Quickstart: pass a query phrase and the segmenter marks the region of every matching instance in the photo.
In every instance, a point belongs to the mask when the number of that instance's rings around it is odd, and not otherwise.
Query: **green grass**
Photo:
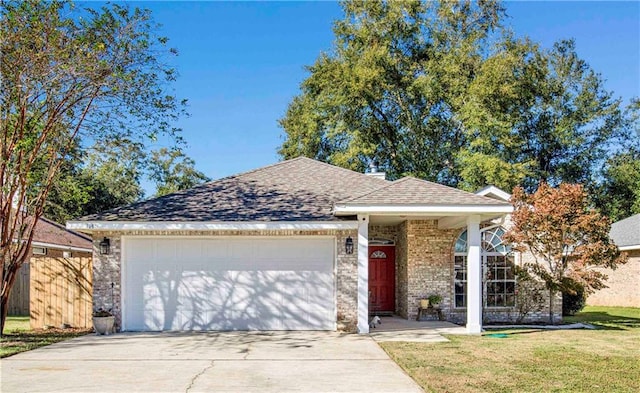
[[[30,316],[8,316],[4,327],[4,333],[16,333],[22,331],[27,331],[31,330],[30,327]]]
[[[449,343],[407,343],[389,342],[380,344],[400,366],[408,373],[428,392],[610,392],[640,392],[640,309],[590,307],[571,318],[570,322],[584,322],[596,325],[598,330],[493,330],[481,336],[447,336]],[[488,335],[496,333],[506,333],[507,338],[495,338]]]
[[[12,355],[73,338],[89,333],[90,329],[45,329],[31,330],[29,324],[29,316],[8,316],[5,324],[4,333],[0,341],[0,358],[8,357]]]
[[[625,328],[640,328],[640,308],[620,307],[604,307],[586,306],[582,311],[574,316],[564,317],[563,320],[567,323],[582,322],[589,323],[600,328],[616,329]]]

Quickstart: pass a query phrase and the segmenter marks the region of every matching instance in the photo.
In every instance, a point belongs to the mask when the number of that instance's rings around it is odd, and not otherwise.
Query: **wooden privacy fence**
[[[29,315],[29,296],[30,266],[29,262],[23,264],[20,268],[9,297],[8,310],[8,315]]]
[[[76,257],[70,258],[40,258],[31,258],[30,300],[30,322],[31,328],[43,328],[47,326],[59,327],[65,323],[72,327],[87,328],[92,327],[92,267],[91,258]]]

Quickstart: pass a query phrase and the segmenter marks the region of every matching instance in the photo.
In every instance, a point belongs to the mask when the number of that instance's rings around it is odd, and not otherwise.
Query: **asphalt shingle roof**
[[[618,247],[633,246],[640,245],[640,214],[637,214],[616,222],[611,225],[610,236]]]
[[[434,183],[412,178],[404,178],[393,182],[338,167],[304,157],[301,157],[204,184],[179,192],[80,218],[79,221],[148,221],[238,222],[253,221],[329,221],[349,219],[349,217],[337,217],[332,212],[335,203],[385,205],[383,204],[446,205],[507,205],[508,203]]]
[[[341,202],[348,204],[396,205],[499,205],[509,205],[509,203],[491,198],[474,194],[450,187],[435,183],[411,177],[405,177],[372,192]]]
[[[373,191],[391,182],[303,157],[299,157],[255,170],[214,181],[186,190],[81,218],[82,221],[245,221],[327,221],[342,219],[332,214],[334,201],[350,198]]]
[[[85,235],[68,229],[61,225],[55,222],[42,217],[41,217],[35,225],[32,241],[57,245],[61,248],[70,247],[74,247],[90,249],[92,248],[92,240]]]

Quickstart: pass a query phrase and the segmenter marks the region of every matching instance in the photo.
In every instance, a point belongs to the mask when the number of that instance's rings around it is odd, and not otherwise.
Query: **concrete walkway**
[[[108,336],[89,335],[0,360],[1,373],[0,390],[4,392],[276,392],[422,392],[419,386],[399,368],[369,336],[328,332],[265,332],[259,333],[230,332],[226,333],[125,333]]]
[[[378,342],[393,341],[424,342],[446,342],[450,341],[441,335],[444,334],[466,334],[466,328],[446,321],[423,321],[407,320],[396,316],[390,317],[381,317],[381,323],[374,328],[370,329],[370,336]]]

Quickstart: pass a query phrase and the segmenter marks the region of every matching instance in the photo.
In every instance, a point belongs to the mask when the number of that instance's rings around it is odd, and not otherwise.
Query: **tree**
[[[110,144],[97,144],[87,151],[83,160],[77,159],[69,160],[63,164],[57,177],[53,183],[45,204],[43,212],[46,217],[60,223],[86,215],[92,214],[135,202],[142,198],[144,193],[140,184],[145,158],[140,146],[128,143],[116,145]]]
[[[167,38],[155,36],[150,11],[113,4],[99,9],[78,9],[68,2],[43,2],[30,0],[21,2],[4,1],[0,3],[0,146],[0,258],[3,267],[0,291],[0,333],[4,327],[8,298],[18,270],[29,254],[35,224],[44,212],[46,201],[65,164],[78,155],[77,149],[84,150],[87,144],[104,142],[139,143],[164,135],[180,144],[179,130],[170,125],[183,111],[183,105],[169,92],[170,84],[175,78],[175,71],[166,65],[165,56],[176,53],[167,46]]]
[[[614,269],[620,264],[626,262],[626,254],[620,254],[616,246],[609,239],[610,220],[595,210],[590,208],[587,196],[582,186],[563,183],[557,188],[553,188],[543,182],[535,193],[528,195],[522,187],[515,187],[512,197],[514,211],[511,218],[514,226],[505,234],[505,241],[513,243],[516,250],[523,252],[529,251],[535,261],[525,263],[524,268],[537,278],[542,280],[549,292],[549,320],[553,324],[553,308],[555,295],[559,292],[573,293],[577,284],[588,293],[606,287],[604,283],[608,276],[592,268],[601,267]]]
[[[640,213],[640,150],[636,149],[629,149],[629,151],[618,154],[607,160],[602,172],[602,182],[594,191],[595,204],[600,208],[602,212],[616,221],[626,218],[632,215]]]
[[[603,166],[599,177],[599,181],[592,185],[592,193],[595,205],[606,215],[615,221],[640,213],[640,100],[636,98],[629,105],[625,119],[630,139],[625,149],[610,157]]]
[[[194,160],[188,157],[180,149],[172,149],[162,148],[153,152],[149,165],[150,179],[154,181],[156,185],[156,192],[155,196],[161,196],[181,190],[187,189],[196,185],[212,180],[201,172],[195,169],[195,164]]]
[[[519,184],[532,193],[542,179],[552,185],[566,182],[593,185],[597,171],[610,156],[622,150],[630,138],[619,100],[604,88],[604,79],[577,55],[573,40],[561,40],[547,50],[528,38],[516,38],[503,26],[504,10],[498,1],[418,2],[348,1],[343,3],[345,17],[334,24],[335,44],[330,52],[321,54],[313,65],[308,68],[310,75],[301,83],[301,93],[293,99],[280,123],[286,137],[279,150],[281,156],[288,158],[304,155],[361,172],[372,159],[392,178],[409,175],[473,191],[491,183],[509,191]]]
[[[586,62],[578,57],[573,40],[558,41],[550,50],[544,50],[527,39],[520,40],[506,39],[497,52],[483,63],[470,87],[467,99],[461,110],[461,117],[470,143],[463,147],[459,156],[464,188],[474,190],[490,183],[508,190],[519,184],[531,193],[543,181],[555,186],[563,182],[588,184],[593,180],[593,175],[613,152],[620,151],[629,141],[632,136],[626,128],[620,100],[604,89],[604,81]]]
[[[336,42],[331,53],[323,53],[309,69],[310,75],[301,85],[301,94],[293,99],[280,123],[287,136],[279,151],[285,159],[305,155],[355,170],[363,170],[372,158],[393,178],[408,174],[452,185],[457,183],[459,171],[455,157],[465,140],[461,125],[456,117],[469,84],[482,63],[492,33],[497,29],[505,10],[495,1],[426,2],[414,1],[343,1],[345,17],[334,24]]]

